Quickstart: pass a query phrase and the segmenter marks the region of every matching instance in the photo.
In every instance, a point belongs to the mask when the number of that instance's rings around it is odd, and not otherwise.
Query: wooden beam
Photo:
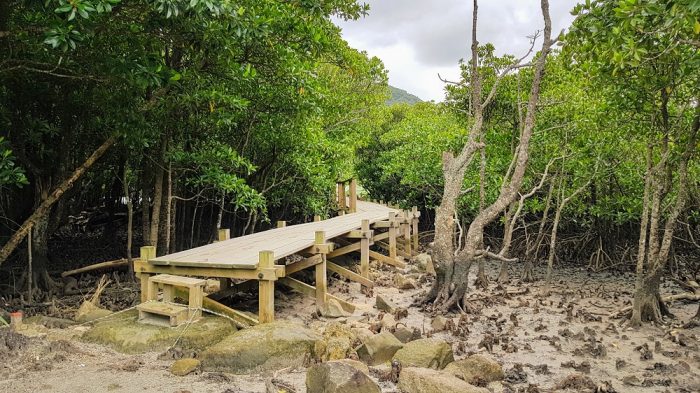
[[[372,240],[375,242],[389,238],[389,234],[388,232],[378,233],[374,232],[377,233],[374,235]]]
[[[332,258],[352,252],[360,250],[362,244],[358,243],[354,243],[347,246],[342,247],[338,249],[334,250],[327,254],[327,258]]]
[[[353,281],[361,283],[364,287],[373,287],[374,283],[370,280],[352,271],[327,260],[327,269],[349,279]]]
[[[394,258],[389,257],[377,252],[373,251],[370,250],[369,254],[371,258],[373,258],[378,261],[381,262],[397,267],[401,268],[405,268],[406,264],[405,263]]]
[[[285,266],[281,265],[275,265],[271,268],[245,269],[215,268],[204,268],[164,265],[155,265],[139,260],[134,260],[134,269],[137,274],[165,274],[182,275],[204,277],[231,278],[249,280],[249,279],[256,280],[262,279],[267,280],[273,280],[285,276]]]
[[[277,221],[276,226],[278,228],[282,228],[286,227],[286,221]]]
[[[312,286],[290,277],[284,277],[279,280],[279,283],[287,286],[303,294],[310,296],[315,296],[316,289]],[[354,312],[356,307],[355,305],[331,294],[327,294],[328,299],[333,299],[339,302],[342,308],[346,311],[350,313]]]
[[[203,299],[203,308],[209,310],[225,315],[232,319],[239,328],[245,328],[256,325],[260,322],[253,317],[247,314],[229,307],[209,297],[205,296]],[[179,287],[175,287],[175,296],[182,298],[189,298],[189,292],[187,288]]]
[[[413,255],[409,254],[402,249],[397,247],[396,251],[398,255],[407,258],[411,258],[412,256]],[[389,246],[387,243],[383,242],[375,242],[375,245],[378,246],[387,251],[389,251]]]
[[[317,254],[305,259],[286,266],[285,271],[286,275],[289,275],[318,264],[322,262],[321,254]]]
[[[410,212],[403,210],[403,217],[404,219],[401,224],[402,230],[401,236],[402,234],[404,248],[406,252],[409,256],[412,254],[411,249],[411,223]]]
[[[343,236],[344,238],[355,239],[361,239],[365,238],[368,239],[372,239],[374,235],[374,231],[369,229],[365,231],[361,229],[359,230],[352,230]]]
[[[260,323],[266,323],[274,321],[274,280],[265,280],[263,279],[259,281],[259,314],[258,319]],[[274,255],[273,251],[260,251],[259,256],[259,267],[264,269],[269,268],[273,268],[274,264]]]

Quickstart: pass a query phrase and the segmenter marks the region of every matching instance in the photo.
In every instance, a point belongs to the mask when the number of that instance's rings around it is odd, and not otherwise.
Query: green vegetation
[[[696,255],[700,234],[700,161],[697,153],[700,118],[700,1],[584,1],[573,10],[577,18],[558,46],[535,53],[531,64],[520,63],[514,55],[497,56],[491,43],[473,48],[473,57],[461,63],[460,80],[447,86],[445,103],[424,102],[408,92],[388,85],[382,61],[348,46],[331,18],[358,19],[370,10],[359,1],[194,0],[190,1],[50,0],[45,2],[13,0],[0,2],[0,235],[2,264],[32,230],[36,285],[51,290],[49,237],[84,211],[95,209],[105,214],[102,234],[106,242],[127,231],[137,244],[156,245],[159,255],[210,243],[220,227],[232,228],[234,237],[267,228],[272,220],[306,221],[314,215],[332,216],[335,181],[356,177],[372,198],[421,208],[426,231],[435,228],[436,210],[445,204],[448,184],[456,175],[459,188],[449,226],[450,260],[468,241],[480,244],[480,264],[489,257],[503,262],[502,278],[515,257],[526,265],[523,279],[534,280],[532,266],[542,260],[572,262],[597,270],[612,268],[637,271],[638,280],[633,321],[659,320],[665,312],[658,289],[672,255]],[[477,218],[486,230],[467,240],[469,228]],[[674,268],[692,274],[698,270],[691,262]],[[464,163],[451,169],[445,151]],[[130,220],[118,221],[128,203]],[[23,255],[14,251],[14,260],[23,263]],[[480,268],[479,283],[489,286]]]
[[[391,98],[387,101],[387,105],[391,105],[399,103],[415,104],[423,101],[416,96],[402,89],[397,88],[392,86],[389,86],[391,94]]]

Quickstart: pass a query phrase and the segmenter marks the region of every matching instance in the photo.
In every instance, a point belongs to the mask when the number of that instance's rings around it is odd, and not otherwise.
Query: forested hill
[[[389,85],[391,92],[391,98],[387,101],[387,105],[392,105],[398,103],[402,103],[413,104],[418,103],[423,101],[420,98],[402,89],[397,88]]]

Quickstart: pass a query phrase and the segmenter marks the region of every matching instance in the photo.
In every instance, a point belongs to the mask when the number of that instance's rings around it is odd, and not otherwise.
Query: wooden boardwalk
[[[142,247],[140,259],[134,261],[134,268],[141,281],[142,301],[146,301],[149,277],[160,274],[220,279],[220,292],[204,298],[204,307],[227,314],[243,325],[274,321],[274,290],[276,281],[304,294],[316,297],[318,311],[324,314],[329,299],[336,301],[346,310],[352,312],[355,306],[326,292],[327,270],[359,283],[368,291],[374,284],[369,278],[369,259],[399,267],[404,267],[403,258],[412,256],[418,244],[418,213],[415,207],[409,212],[385,204],[357,200],[355,181],[349,183],[349,198],[345,193],[347,183],[338,183],[338,215],[330,219],[288,226],[283,223],[277,228],[228,240],[228,230],[221,230],[219,242],[172,254],[156,257],[155,247],[150,246]],[[257,319],[223,305],[213,300],[239,290],[251,290],[251,284],[257,285],[259,296],[259,314]],[[333,259],[351,253],[360,253],[359,273],[339,264],[334,263]],[[290,276],[309,267],[315,270],[314,287]],[[301,257],[289,262],[284,258],[295,254]]]
[[[314,245],[316,232],[323,231],[328,240],[334,238],[348,234],[354,230],[360,230],[362,220],[369,220],[370,225],[380,221],[387,220],[390,213],[398,214],[400,210],[371,202],[357,201],[357,212],[331,218],[326,220],[276,228],[199,247],[172,254],[166,255],[148,260],[155,265],[247,269],[258,269],[260,251],[272,251],[276,260],[299,252]]]

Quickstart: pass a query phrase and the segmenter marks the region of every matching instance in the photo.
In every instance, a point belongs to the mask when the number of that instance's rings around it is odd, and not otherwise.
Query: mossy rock
[[[403,367],[419,367],[437,369],[442,369],[450,363],[454,361],[453,352],[450,344],[442,340],[434,338],[426,338],[409,342],[395,353],[393,360],[399,361]]]
[[[313,358],[315,354],[314,349],[322,339],[320,335],[301,325],[284,321],[277,321],[271,323],[261,324],[232,334],[200,354],[203,369],[209,371],[220,371],[241,374],[256,372],[270,371],[302,365],[304,360]]]
[[[489,382],[502,380],[504,377],[504,372],[502,366],[494,360],[482,355],[476,354],[465,359],[456,361],[449,364],[444,370],[470,383],[472,383],[478,380]]]
[[[176,328],[163,327],[139,323],[137,319],[137,312],[133,310],[100,321],[82,336],[82,340],[86,342],[102,344],[110,347],[119,352],[130,354],[135,354],[155,351],[161,352],[172,346],[179,337],[178,346],[184,349],[198,352],[236,331],[235,327],[225,318],[206,316],[188,326],[184,324]]]

